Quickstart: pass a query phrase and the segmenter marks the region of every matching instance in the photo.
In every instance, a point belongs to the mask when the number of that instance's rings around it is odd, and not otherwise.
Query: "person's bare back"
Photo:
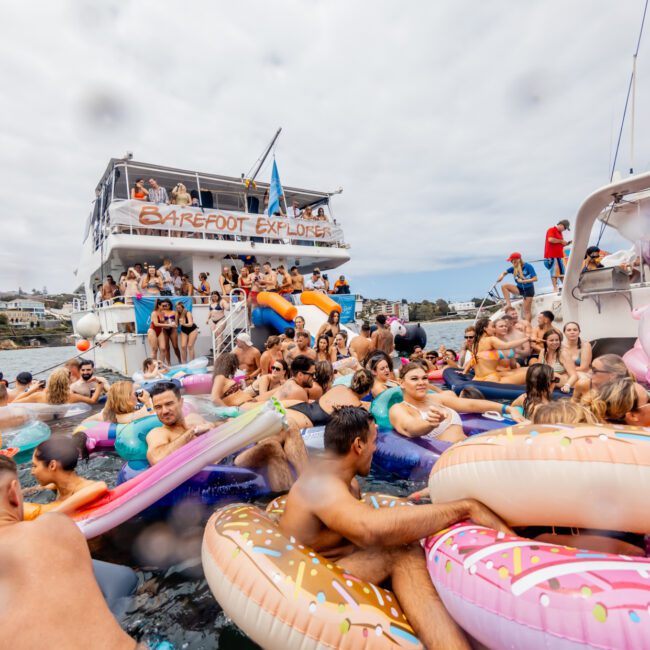
[[[283,384],[275,395],[276,398],[282,401],[287,400],[308,401],[308,394],[306,389],[298,384],[294,379],[290,379]]]
[[[371,342],[372,348],[382,351],[389,355],[391,355],[394,349],[394,339],[390,329],[379,327],[373,333],[371,337]]]
[[[93,574],[91,559],[86,542],[74,522],[63,514],[45,514],[34,521],[2,526],[0,530],[0,555],[3,559],[3,570],[0,576],[0,593],[4,594],[0,611],[0,624],[4,638],[13,650],[30,650],[46,645],[67,650],[135,650],[136,642],[123,631],[108,608]]]
[[[349,349],[352,354],[360,363],[373,348],[371,339],[362,335],[358,335],[351,340],[349,347]]]

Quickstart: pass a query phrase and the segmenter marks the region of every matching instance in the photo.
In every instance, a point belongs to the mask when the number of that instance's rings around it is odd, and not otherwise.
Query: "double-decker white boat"
[[[88,327],[77,327],[83,317],[92,312],[99,319],[99,332],[94,336],[96,364],[127,375],[139,370],[149,353],[146,334],[135,332],[136,317],[134,305],[122,300],[96,302],[97,287],[110,274],[117,283],[121,274],[137,264],[160,267],[165,259],[171,260],[173,267],[180,267],[196,288],[201,284],[198,274],[207,272],[212,289],[219,289],[219,277],[224,266],[240,269],[246,264],[270,262],[274,268],[282,264],[288,269],[294,265],[304,275],[318,268],[322,271],[336,268],[349,260],[349,246],[345,243],[342,229],[333,214],[331,200],[335,192],[316,191],[285,186],[281,215],[264,214],[270,184],[245,182],[243,178],[224,176],[137,162],[127,159],[111,159],[95,190],[96,199],[86,224],[80,262],[76,271],[81,298],[77,299],[72,316],[75,332],[83,337],[88,335]],[[178,183],[183,183],[196,205],[176,205],[132,198],[131,191],[137,179],[143,179],[146,187],[151,177],[169,194]],[[221,340],[231,345],[237,332],[250,330],[244,293],[236,290]],[[193,317],[200,330],[196,346],[196,355],[209,355],[213,350],[214,341],[208,321],[208,300],[193,296]],[[307,206],[322,217],[308,219],[301,216]]]

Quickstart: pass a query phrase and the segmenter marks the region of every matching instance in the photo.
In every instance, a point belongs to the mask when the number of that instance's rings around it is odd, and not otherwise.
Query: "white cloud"
[[[607,181],[612,133],[618,128],[643,2],[612,3],[599,0],[506,2],[366,3],[305,1],[232,3],[196,2],[75,2],[39,3],[39,15],[28,14],[21,2],[6,6],[0,59],[4,96],[0,106],[0,217],[3,228],[0,286],[71,289],[84,224],[96,183],[109,158],[132,149],[139,160],[234,175],[247,170],[279,124],[285,128],[276,152],[282,179],[288,185],[345,190],[333,205],[352,245],[353,260],[345,270],[350,275],[380,271],[427,270],[500,258],[512,248],[539,257],[543,231],[558,218],[572,217],[586,194]],[[648,114],[650,63],[642,48],[639,64],[637,112],[637,170],[646,169],[650,160]],[[619,168],[628,168],[629,144],[625,141]]]

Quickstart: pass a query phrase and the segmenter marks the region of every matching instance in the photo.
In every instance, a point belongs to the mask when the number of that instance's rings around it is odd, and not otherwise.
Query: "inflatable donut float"
[[[576,650],[584,648],[638,649],[650,647],[650,559],[586,551],[504,535],[488,528],[463,523],[428,538],[425,543],[428,570],[439,595],[450,614],[469,634],[490,648],[510,648]]]
[[[394,594],[373,584],[361,581],[310,549],[283,535],[272,517],[254,506],[235,504],[216,511],[206,525],[202,548],[202,565],[211,591],[226,613],[250,637],[265,648],[283,650],[295,648],[300,650],[330,648],[356,649],[361,648],[403,648],[414,649],[422,647],[401,610]],[[404,503],[400,498],[369,496],[377,501],[378,508],[385,499],[386,505]],[[281,508],[279,500],[271,510]]]
[[[557,526],[620,531],[644,534],[650,532],[650,509],[647,504],[650,491],[650,429],[625,426],[585,425],[539,425],[521,424],[491,431],[463,440],[444,451],[432,469],[429,481],[429,491],[433,504],[464,498],[476,498],[496,512],[511,526]]]

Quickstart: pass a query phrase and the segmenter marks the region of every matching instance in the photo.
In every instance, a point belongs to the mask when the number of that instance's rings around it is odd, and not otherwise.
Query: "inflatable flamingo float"
[[[634,319],[639,320],[638,337],[632,349],[625,353],[623,360],[628,368],[640,382],[650,383],[650,304],[646,306],[633,310],[632,315]]]

